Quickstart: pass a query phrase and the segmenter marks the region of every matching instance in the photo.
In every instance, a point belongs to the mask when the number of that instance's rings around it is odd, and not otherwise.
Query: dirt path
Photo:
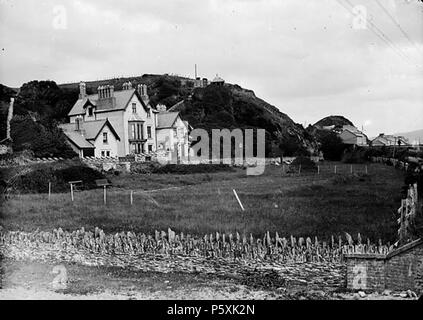
[[[122,268],[110,267],[91,267],[72,264],[64,264],[67,270],[68,282],[66,288],[58,289],[53,289],[53,279],[57,276],[51,272],[56,265],[36,262],[3,260],[1,267],[1,279],[0,300],[7,299],[133,299],[223,299],[279,299],[284,297],[271,291],[255,290],[236,282],[236,280],[202,274],[174,273],[161,273],[134,271],[129,271]]]
[[[218,276],[214,274],[173,272],[168,273],[130,270],[118,267],[100,267],[84,266],[72,263],[64,263],[67,273],[67,283],[65,287],[55,288],[53,281],[57,275],[52,273],[55,264],[27,261],[18,261],[5,259],[0,262],[0,300],[30,300],[34,299],[49,300],[159,300],[264,300],[303,300],[307,299],[322,300],[340,299],[345,300],[389,300],[398,299],[405,300],[399,293],[387,296],[377,293],[371,293],[361,298],[357,294],[335,291],[323,291],[310,288],[306,284],[298,286],[280,286],[272,273],[259,275],[253,279],[244,279]]]

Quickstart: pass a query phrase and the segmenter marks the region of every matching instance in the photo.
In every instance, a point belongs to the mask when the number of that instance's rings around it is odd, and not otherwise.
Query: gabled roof
[[[118,141],[120,138],[113,127],[110,122],[106,119],[107,120],[101,120],[82,122],[81,125],[81,131],[75,131],[75,123],[69,123],[60,125],[65,134],[69,132],[75,133],[81,136],[87,140],[95,140],[98,136],[103,128],[107,125]]]
[[[400,142],[404,144],[409,144],[409,141],[405,138],[401,136],[387,135],[379,135],[379,136],[373,139],[372,142],[378,141],[385,144],[389,145],[390,144],[394,144]]]
[[[341,134],[341,136],[344,132],[348,132],[357,137],[366,137],[365,134],[361,133],[363,132],[356,131],[352,131],[348,129],[345,129]]]
[[[82,136],[79,132],[73,131],[64,131],[64,133],[71,142],[76,145],[79,149],[94,148],[95,148],[94,145],[93,145]]]
[[[158,122],[157,129],[167,128],[171,128],[173,126],[177,119],[179,115],[179,112],[162,112],[157,114],[157,118]]]
[[[114,91],[113,97],[100,100],[98,100],[98,94],[93,94],[81,99],[78,99],[72,108],[68,115],[69,116],[81,115],[86,113],[85,108],[88,103],[96,107],[96,112],[105,112],[110,111],[125,110],[133,96],[136,95],[146,111],[150,107],[148,107],[135,89],[130,89],[128,90]]]
[[[183,100],[179,102],[170,107],[168,111],[170,112],[174,110],[175,110],[181,106],[183,106],[185,102],[184,100]]]

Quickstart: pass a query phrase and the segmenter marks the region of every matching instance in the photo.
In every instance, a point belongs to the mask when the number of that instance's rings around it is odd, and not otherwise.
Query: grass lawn
[[[369,174],[351,176],[347,167],[343,172],[341,166],[336,176],[329,168],[320,175],[314,174],[289,176],[281,174],[282,168],[268,166],[262,176],[246,176],[245,171],[238,169],[233,172],[185,175],[163,174],[110,176],[114,186],[107,192],[107,205],[103,204],[103,189],[77,192],[73,204],[70,199],[70,194],[53,194],[49,202],[47,194],[34,194],[16,195],[2,205],[2,225],[8,230],[50,230],[54,228],[73,230],[83,227],[90,230],[97,226],[108,232],[131,231],[151,233],[155,230],[167,230],[168,226],[174,231],[201,235],[213,232],[237,232],[261,236],[267,231],[278,232],[280,236],[316,236],[327,239],[332,235],[339,235],[348,232],[355,237],[358,232],[374,241],[380,238],[385,241],[393,241],[396,237],[395,215],[400,203],[400,190],[403,183],[403,173],[387,166],[374,164],[369,166]],[[236,190],[246,210],[242,212],[233,194],[232,188]],[[130,205],[130,190],[134,190],[133,205]]]

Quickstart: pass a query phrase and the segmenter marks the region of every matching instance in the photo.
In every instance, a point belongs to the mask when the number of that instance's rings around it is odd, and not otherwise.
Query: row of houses
[[[412,146],[404,136],[387,135],[383,133],[371,140],[364,133],[353,126],[349,125],[345,125],[337,131],[344,144],[350,145],[363,146],[381,147],[386,146],[386,147],[393,146]]]
[[[113,85],[99,86],[96,94],[87,95],[86,90],[86,84],[82,81],[79,86],[79,98],[75,103],[68,115],[70,122],[60,125],[74,151],[81,157],[122,157],[132,154],[149,154],[162,151],[170,155],[175,152],[181,160],[189,156],[189,132],[191,128],[187,121],[183,121],[178,112],[167,112],[165,106],[160,105],[155,108],[151,107],[146,84],[138,84],[135,89],[130,82],[124,83],[121,90],[115,90]]]

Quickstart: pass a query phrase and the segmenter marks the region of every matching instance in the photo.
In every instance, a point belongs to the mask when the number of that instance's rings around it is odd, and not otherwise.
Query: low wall
[[[355,290],[371,290],[382,291],[386,289],[393,290],[411,290],[418,293],[423,293],[423,238],[409,243],[387,254],[347,254],[344,256],[347,267],[347,288]]]
[[[384,291],[385,287],[385,255],[374,254],[374,255],[353,254],[351,255],[346,255],[347,277],[347,285],[348,289],[361,290]]]

